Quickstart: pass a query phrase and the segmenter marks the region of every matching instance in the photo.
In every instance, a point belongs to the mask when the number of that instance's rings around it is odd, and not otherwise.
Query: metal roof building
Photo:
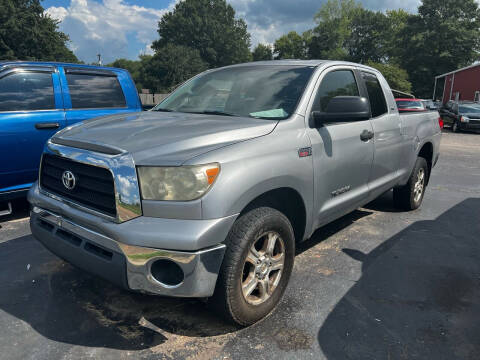
[[[470,66],[466,67],[447,73],[435,77],[435,85],[433,99],[440,99],[444,103],[450,100],[459,100],[480,101],[480,63],[477,63]],[[441,88],[439,86],[443,80],[443,93]]]

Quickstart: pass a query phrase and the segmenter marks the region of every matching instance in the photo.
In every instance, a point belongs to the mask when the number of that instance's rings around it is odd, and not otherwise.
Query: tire
[[[248,326],[260,320],[272,312],[281,299],[288,283],[293,267],[295,252],[295,241],[293,229],[288,219],[280,212],[274,209],[266,207],[260,207],[243,214],[234,224],[226,240],[227,248],[219,274],[214,294],[209,301],[215,312],[220,311],[226,320],[242,326]],[[274,243],[273,256],[266,255],[271,252],[265,251],[267,243]],[[279,270],[270,270],[279,266],[282,252],[283,250],[283,268]],[[270,285],[271,294],[264,290],[266,282]],[[256,252],[256,258],[251,249],[254,244]],[[247,292],[253,288],[249,296]],[[253,262],[257,263],[254,267]]]
[[[452,132],[457,133],[460,131],[458,124],[457,120],[456,122],[455,120],[452,125]]]
[[[411,175],[406,185],[395,188],[393,194],[394,204],[400,209],[409,211],[417,209],[421,205],[424,195],[429,174],[426,159],[422,157],[418,157]]]

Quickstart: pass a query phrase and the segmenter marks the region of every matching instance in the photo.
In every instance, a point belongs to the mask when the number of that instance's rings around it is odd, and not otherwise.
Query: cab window
[[[387,105],[384,93],[380,83],[376,75],[372,74],[373,73],[362,72],[362,76],[365,82],[366,87],[370,103],[372,117],[375,118],[387,113],[388,111]]]
[[[119,82],[116,76],[109,76],[71,73],[72,74],[67,73],[66,76],[73,109],[92,108],[121,108],[126,107],[126,103],[124,95]]]
[[[331,99],[337,96],[359,96],[359,90],[353,71],[349,70],[335,70],[326,74],[321,83],[318,89],[312,110],[313,111],[325,111]]]
[[[23,71],[8,74],[0,79],[0,111],[23,111],[46,110],[55,109],[55,103],[52,77],[51,73],[37,72],[27,72]]]

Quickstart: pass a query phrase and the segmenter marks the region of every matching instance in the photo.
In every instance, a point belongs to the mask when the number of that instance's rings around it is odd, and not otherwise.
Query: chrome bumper
[[[32,233],[35,237],[54,253],[68,261],[84,269],[122,285],[122,277],[126,279],[126,287],[130,289],[155,294],[182,297],[208,297],[213,294],[218,274],[223,258],[226,246],[222,244],[193,252],[166,250],[126,245],[93,230],[89,229],[50,211],[34,206],[31,213],[30,222]],[[167,260],[176,264],[183,271],[183,280],[173,285],[164,283],[156,279],[152,272],[152,265],[159,260]],[[118,269],[110,274],[109,269]],[[109,258],[113,266],[108,265]]]

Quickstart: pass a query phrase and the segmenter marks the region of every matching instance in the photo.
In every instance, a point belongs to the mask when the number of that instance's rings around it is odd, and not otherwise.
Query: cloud
[[[134,58],[140,53],[148,51],[150,44],[158,37],[157,28],[158,21],[165,13],[173,8],[175,1],[164,9],[156,9],[127,4],[124,0],[104,0],[100,2],[92,0],[71,0],[69,7],[51,7],[45,10],[51,17],[61,21],[60,30],[68,34],[71,41],[70,47],[80,59],[86,62],[94,62],[98,53],[102,54],[103,62],[107,63],[121,57]]]
[[[61,21],[60,30],[68,34],[71,40],[70,47],[80,59],[88,63],[96,61],[96,54],[101,53],[105,64],[121,57],[135,59],[141,54],[152,54],[151,43],[158,38],[157,28],[158,21],[167,11],[171,11],[180,0],[173,0],[164,8],[159,9],[129,4],[126,0],[71,0],[69,7],[55,6],[49,7],[46,11],[51,17]],[[245,19],[252,37],[252,46],[261,43],[272,43],[282,35],[294,30],[300,33],[315,26],[313,19],[314,15],[326,0],[226,0],[235,8],[237,17]],[[361,0],[362,5],[368,9],[382,11],[401,8],[411,12],[415,12],[421,0]]]
[[[237,16],[245,19],[252,37],[252,45],[254,46],[258,43],[272,43],[279,37],[293,30],[301,33],[315,26],[313,18],[315,14],[326,0],[274,0],[230,0],[229,3],[236,9]],[[388,1],[382,0],[364,0],[360,2],[368,9],[382,11],[401,8],[411,12],[415,12],[421,0],[392,0]]]
[[[65,20],[64,19],[68,14],[68,12],[66,8],[62,7],[58,7],[52,6],[45,11],[49,16],[57,20],[61,21]]]

